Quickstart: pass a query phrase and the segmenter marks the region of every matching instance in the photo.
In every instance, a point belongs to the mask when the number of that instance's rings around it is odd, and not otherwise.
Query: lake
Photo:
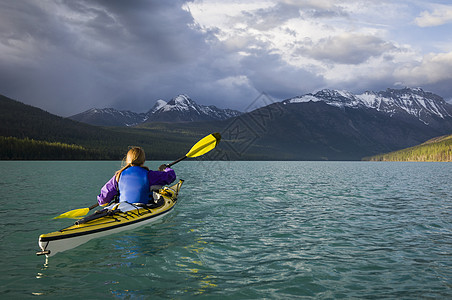
[[[293,299],[371,298],[406,299],[429,298],[443,299],[452,297],[452,163],[342,162],[226,162],[184,161],[174,166],[178,177],[185,180],[175,210],[160,223],[93,240],[85,244],[49,258],[35,256],[39,234],[54,231],[72,224],[74,220],[52,218],[66,211],[93,205],[101,187],[120,166],[120,162],[66,162],[0,161],[1,215],[1,250],[0,297],[14,299],[43,297],[47,299],[187,299],[195,297],[205,299]],[[155,169],[163,162],[147,162],[148,166]]]

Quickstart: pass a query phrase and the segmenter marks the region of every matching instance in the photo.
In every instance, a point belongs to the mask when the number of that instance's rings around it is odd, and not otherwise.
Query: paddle
[[[220,133],[214,133],[205,137],[196,143],[189,151],[186,155],[171,163],[167,165],[169,167],[189,157],[192,158],[200,156],[214,149],[221,139],[221,137]]]
[[[75,209],[62,214],[56,217],[54,217],[54,219],[65,218],[79,218],[86,215],[92,209],[100,205],[97,203],[87,208],[85,208]]]
[[[192,158],[200,156],[205,154],[215,148],[220,141],[221,137],[220,133],[212,133],[198,141],[188,152],[186,155],[167,165],[168,168],[175,164],[187,158]],[[84,216],[92,209],[98,206],[100,204],[96,203],[88,208],[75,209],[62,214],[53,219],[66,218],[79,218]]]

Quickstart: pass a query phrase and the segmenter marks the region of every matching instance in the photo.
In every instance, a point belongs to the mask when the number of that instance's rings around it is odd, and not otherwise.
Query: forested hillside
[[[81,146],[65,144],[66,143],[53,142],[37,141],[29,138],[21,139],[13,137],[6,137],[0,136],[0,159],[5,160],[16,160],[18,159],[23,160],[38,159],[47,160],[68,160],[81,159],[90,160],[103,158],[105,156],[97,150],[89,150]]]
[[[446,135],[448,136],[443,136],[432,139],[420,145],[397,151],[385,154],[379,155],[374,156],[366,158],[363,160],[376,161],[433,161],[452,162],[452,135]]]
[[[175,159],[182,155],[201,137],[208,134],[207,130],[199,129],[199,131],[181,133],[177,130],[165,130],[164,126],[158,129],[122,128],[110,128],[93,126],[81,123],[54,115],[35,107],[27,105],[0,95],[0,137],[2,137],[0,144],[0,159],[98,159],[115,160],[122,159],[129,146],[142,146],[146,151],[148,159],[160,160]]]

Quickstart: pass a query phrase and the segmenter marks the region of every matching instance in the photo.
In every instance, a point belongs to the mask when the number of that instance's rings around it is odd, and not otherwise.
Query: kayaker
[[[158,171],[153,171],[144,166],[145,158],[145,153],[143,149],[139,147],[133,147],[128,152],[124,160],[125,166],[118,170],[115,174],[102,188],[100,193],[97,198],[99,205],[104,206],[108,204],[113,200],[115,196],[119,194],[119,202],[138,203],[148,204],[152,197],[151,186],[160,186],[172,183],[176,178],[175,171],[165,165],[161,165]]]

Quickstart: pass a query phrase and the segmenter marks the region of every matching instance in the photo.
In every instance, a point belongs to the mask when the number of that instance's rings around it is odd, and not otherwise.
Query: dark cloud
[[[247,75],[253,83],[253,84],[259,92],[264,92],[268,93],[274,97],[280,99],[286,99],[298,95],[311,92],[322,87],[326,84],[323,77],[290,65],[283,61],[279,55],[269,53],[262,51],[257,55],[251,55],[243,60],[243,69],[248,70]],[[265,64],[261,63],[265,60]]]
[[[125,5],[125,1],[68,1],[60,2],[12,1],[3,1],[0,8],[1,46],[0,60],[0,92],[58,114],[69,115],[94,106],[102,107],[126,101],[131,110],[147,110],[158,98],[172,98],[178,90],[189,94],[193,89],[184,90],[185,82],[193,81],[201,73],[205,73],[206,63],[203,58],[209,52],[210,46],[206,44],[206,36],[188,25],[194,23],[191,15],[181,7],[184,2],[150,1],[134,1],[133,5]],[[195,63],[201,59],[201,66]]]
[[[0,4],[0,93],[60,115],[67,116],[95,107],[112,107],[140,112],[146,111],[159,99],[169,100],[180,93],[185,93],[201,104],[243,110],[263,91],[274,98],[283,99],[325,88],[349,89],[355,92],[384,89],[408,77],[411,82],[418,82],[422,77],[422,70],[439,70],[425,67],[417,72],[412,72],[406,67],[396,76],[393,69],[388,68],[377,74],[350,76],[335,82],[322,76],[328,66],[345,65],[356,67],[371,59],[390,60],[399,50],[395,44],[374,36],[355,33],[332,36],[313,43],[307,39],[299,40],[298,53],[292,53],[299,63],[304,57],[317,63],[310,65],[303,63],[308,69],[291,65],[268,39],[261,37],[274,29],[285,31],[288,35],[296,38],[298,32],[285,26],[287,20],[299,18],[317,20],[349,17],[348,13],[331,1],[281,1],[270,7],[239,13],[239,20],[229,19],[232,27],[237,21],[248,26],[241,32],[239,27],[223,41],[218,39],[224,28],[206,28],[196,23],[190,11],[184,8],[186,1],[116,0],[53,0],[45,1],[23,0],[2,0]],[[442,78],[450,78],[443,76],[437,80],[429,80],[431,87],[450,95],[450,87]],[[288,41],[286,47],[295,46]],[[441,61],[450,61],[448,56]],[[310,70],[321,70],[317,74]]]
[[[113,107],[138,111],[146,111],[159,99],[169,100],[180,93],[186,93],[201,104],[243,109],[261,92],[270,92],[279,98],[289,97],[293,93],[308,91],[314,86],[311,79],[319,81],[316,76],[287,65],[276,55],[270,55],[266,49],[245,58],[235,52],[238,50],[219,42],[210,32],[199,30],[190,13],[181,8],[185,2],[149,1],[134,1],[133,6],[121,1],[79,1],[56,2],[22,2],[18,7],[15,1],[3,2],[0,24],[7,24],[16,43],[5,37],[6,31],[2,30],[1,44],[10,42],[8,49],[16,54],[0,54],[0,92],[17,99],[61,115],[71,115],[93,107]],[[11,56],[17,57],[11,64]],[[277,23],[277,14],[273,14]]]

